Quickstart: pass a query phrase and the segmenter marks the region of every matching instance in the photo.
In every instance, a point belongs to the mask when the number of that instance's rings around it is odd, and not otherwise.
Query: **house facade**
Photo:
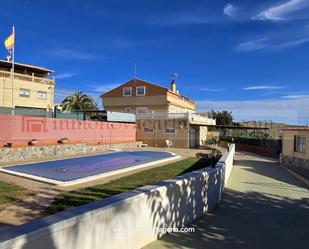
[[[170,89],[148,82],[138,79],[133,79],[115,88],[108,92],[101,95],[104,109],[112,111],[125,112],[129,112],[138,114],[142,114],[154,112],[171,113],[178,113],[195,112],[195,102],[177,92],[175,82],[171,83],[171,87]]]
[[[309,127],[305,127],[301,128],[294,128],[284,129],[283,132],[281,162],[282,165],[287,167],[295,171],[309,179]]]
[[[172,142],[172,147],[185,148],[192,148],[205,144],[207,137],[207,126],[211,125],[215,125],[215,120],[208,118],[204,115],[197,114],[195,102],[187,97],[182,95],[177,91],[175,81],[170,82],[170,88],[163,87],[140,79],[133,79],[101,95],[104,108],[109,111],[126,112],[135,113],[137,118],[137,139],[151,146],[165,147],[168,140]]]
[[[3,111],[10,113],[11,108],[14,108],[17,113],[18,112],[31,115],[40,114],[44,115],[45,111],[51,111],[53,107],[54,90],[55,82],[50,76],[53,71],[45,68],[36,66],[17,63],[14,63],[14,73],[13,86],[12,83],[12,62],[0,60],[0,106]]]

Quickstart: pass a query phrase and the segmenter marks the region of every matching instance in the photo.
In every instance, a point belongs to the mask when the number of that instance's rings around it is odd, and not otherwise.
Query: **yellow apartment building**
[[[15,108],[15,113],[19,113],[23,114],[30,113],[36,114],[35,113],[44,115],[45,111],[52,111],[53,107],[55,80],[50,75],[54,72],[46,68],[26,64],[14,63],[14,72],[13,87],[12,84],[12,62],[0,60],[0,107],[4,110],[6,109],[9,114],[11,108]]]
[[[309,127],[300,127],[296,128],[288,128],[283,130],[282,144],[281,164],[301,174],[309,179]]]
[[[209,118],[205,115],[197,114],[195,102],[177,91],[175,81],[170,82],[170,88],[168,88],[139,79],[133,79],[101,95],[103,105],[106,110],[110,111],[135,113],[137,118],[137,139],[151,146],[165,147],[167,144],[167,140],[172,143],[172,147],[185,148],[193,148],[205,144],[207,137],[207,126],[211,125],[215,125],[215,120]]]

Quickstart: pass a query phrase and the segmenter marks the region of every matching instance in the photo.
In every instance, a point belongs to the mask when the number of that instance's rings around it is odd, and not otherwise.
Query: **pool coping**
[[[6,169],[5,168],[12,166],[23,165],[34,164],[44,162],[57,161],[62,160],[73,159],[71,158],[52,160],[46,160],[33,163],[25,163],[10,165],[4,167],[0,167],[0,172],[29,179],[34,180],[41,182],[59,186],[69,186],[83,183],[99,179],[100,178],[109,177],[115,175],[124,173],[135,170],[168,162],[176,160],[181,158],[181,156],[174,154],[176,153],[163,151],[172,155],[172,157],[162,159],[154,161],[133,166],[129,167],[102,173],[85,177],[78,179],[67,181],[62,181],[48,178],[29,174]],[[107,153],[101,153],[97,155],[104,154],[112,154],[118,152],[111,152]],[[88,156],[78,156],[77,158],[84,157]],[[157,150],[152,152],[158,152]],[[90,157],[95,155],[90,155]]]

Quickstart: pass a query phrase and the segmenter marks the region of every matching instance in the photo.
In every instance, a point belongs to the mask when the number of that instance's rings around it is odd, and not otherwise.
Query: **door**
[[[192,127],[190,127],[189,134],[189,147],[191,148],[195,148],[196,146],[196,129]]]

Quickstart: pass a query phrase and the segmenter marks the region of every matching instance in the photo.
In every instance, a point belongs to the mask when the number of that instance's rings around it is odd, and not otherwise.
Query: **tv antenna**
[[[173,83],[174,82],[175,82],[179,75],[179,74],[175,72],[176,73],[173,73],[171,77]]]
[[[137,77],[137,64],[138,63],[134,62],[134,79],[138,78]]]

